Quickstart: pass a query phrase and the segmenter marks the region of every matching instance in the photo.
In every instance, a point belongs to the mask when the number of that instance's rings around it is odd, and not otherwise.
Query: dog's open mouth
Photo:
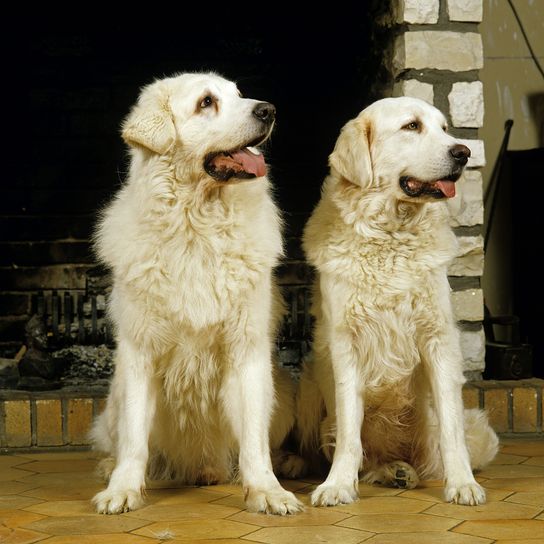
[[[247,179],[262,177],[266,175],[266,166],[263,154],[255,147],[264,140],[260,140],[251,142],[246,146],[233,150],[210,153],[206,158],[204,162],[204,169],[210,176],[219,181],[226,182],[232,178]]]
[[[404,176],[400,178],[400,185],[405,194],[411,197],[429,196],[437,199],[454,197],[456,193],[455,182],[460,178],[460,173],[457,173],[438,180],[428,182],[419,180],[409,176]]]

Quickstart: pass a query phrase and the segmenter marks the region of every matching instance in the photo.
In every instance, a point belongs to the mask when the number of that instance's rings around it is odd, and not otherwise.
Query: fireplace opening
[[[17,123],[26,142],[25,159],[13,174],[15,182],[9,185],[0,204],[0,221],[2,225],[0,273],[1,280],[0,356],[14,361],[23,343],[28,349],[18,367],[25,375],[18,382],[7,372],[2,386],[40,389],[78,383],[80,379],[100,380],[108,375],[102,366],[77,362],[91,357],[96,346],[113,347],[104,309],[108,283],[106,272],[97,267],[89,243],[98,212],[123,182],[127,168],[127,152],[119,133],[120,124],[138,97],[139,88],[157,78],[188,71],[215,71],[237,83],[244,96],[273,102],[277,109],[277,126],[265,150],[278,205],[285,215],[287,258],[278,271],[289,309],[278,347],[283,363],[298,365],[310,335],[308,288],[312,273],[305,264],[299,242],[302,226],[319,198],[320,187],[328,169],[327,160],[341,127],[376,97],[392,79],[383,62],[393,35],[386,25],[375,24],[389,17],[392,2],[374,1],[351,3],[336,11],[313,10],[311,16],[302,8],[283,13],[255,14],[241,9],[229,14],[195,12],[188,18],[146,22],[79,20],[73,25],[31,18],[10,33],[22,56],[13,67],[13,76],[18,82]],[[57,368],[38,367],[44,357],[57,359]],[[89,346],[88,353],[71,352],[73,346]],[[83,376],[73,373],[78,364]]]

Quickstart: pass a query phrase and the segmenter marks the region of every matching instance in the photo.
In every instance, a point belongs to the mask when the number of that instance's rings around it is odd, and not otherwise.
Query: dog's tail
[[[497,435],[488,422],[488,416],[483,410],[475,409],[464,409],[464,422],[466,442],[470,457],[472,470],[476,470],[484,468],[494,459],[498,452],[499,442]]]
[[[304,362],[296,399],[296,421],[295,434],[301,455],[313,466],[319,457],[320,447],[320,425],[324,415],[324,403],[322,395],[316,382],[313,377],[312,365]]]

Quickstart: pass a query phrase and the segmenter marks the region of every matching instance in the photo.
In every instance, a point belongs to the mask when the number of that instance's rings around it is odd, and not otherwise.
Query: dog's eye
[[[447,132],[448,131],[448,127],[446,125],[442,127],[444,132]]]
[[[420,123],[416,121],[412,121],[401,128],[408,130],[414,130],[416,131],[420,129]]]
[[[212,96],[208,95],[209,96],[204,97],[200,103],[200,108],[203,109],[204,109],[212,105],[214,101]]]

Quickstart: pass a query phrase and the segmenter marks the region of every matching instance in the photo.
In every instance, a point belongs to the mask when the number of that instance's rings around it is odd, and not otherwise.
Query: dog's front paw
[[[284,515],[289,514],[294,514],[303,510],[304,508],[303,504],[296,498],[294,494],[279,487],[271,489],[262,489],[251,487],[245,488],[245,501],[249,512],[258,512],[270,514]]]
[[[316,488],[316,489],[311,496],[311,502],[313,506],[334,506],[340,504],[348,504],[358,500],[358,490],[355,484],[346,484],[332,485],[325,482]]]
[[[447,485],[445,489],[445,501],[463,505],[470,505],[472,506],[486,503],[486,495],[485,491],[477,482],[473,481],[465,484],[455,485]]]
[[[110,490],[109,488],[96,494],[92,500],[96,510],[98,513],[107,514],[117,514],[126,512],[140,508],[144,503],[142,490],[129,489],[123,490]]]

